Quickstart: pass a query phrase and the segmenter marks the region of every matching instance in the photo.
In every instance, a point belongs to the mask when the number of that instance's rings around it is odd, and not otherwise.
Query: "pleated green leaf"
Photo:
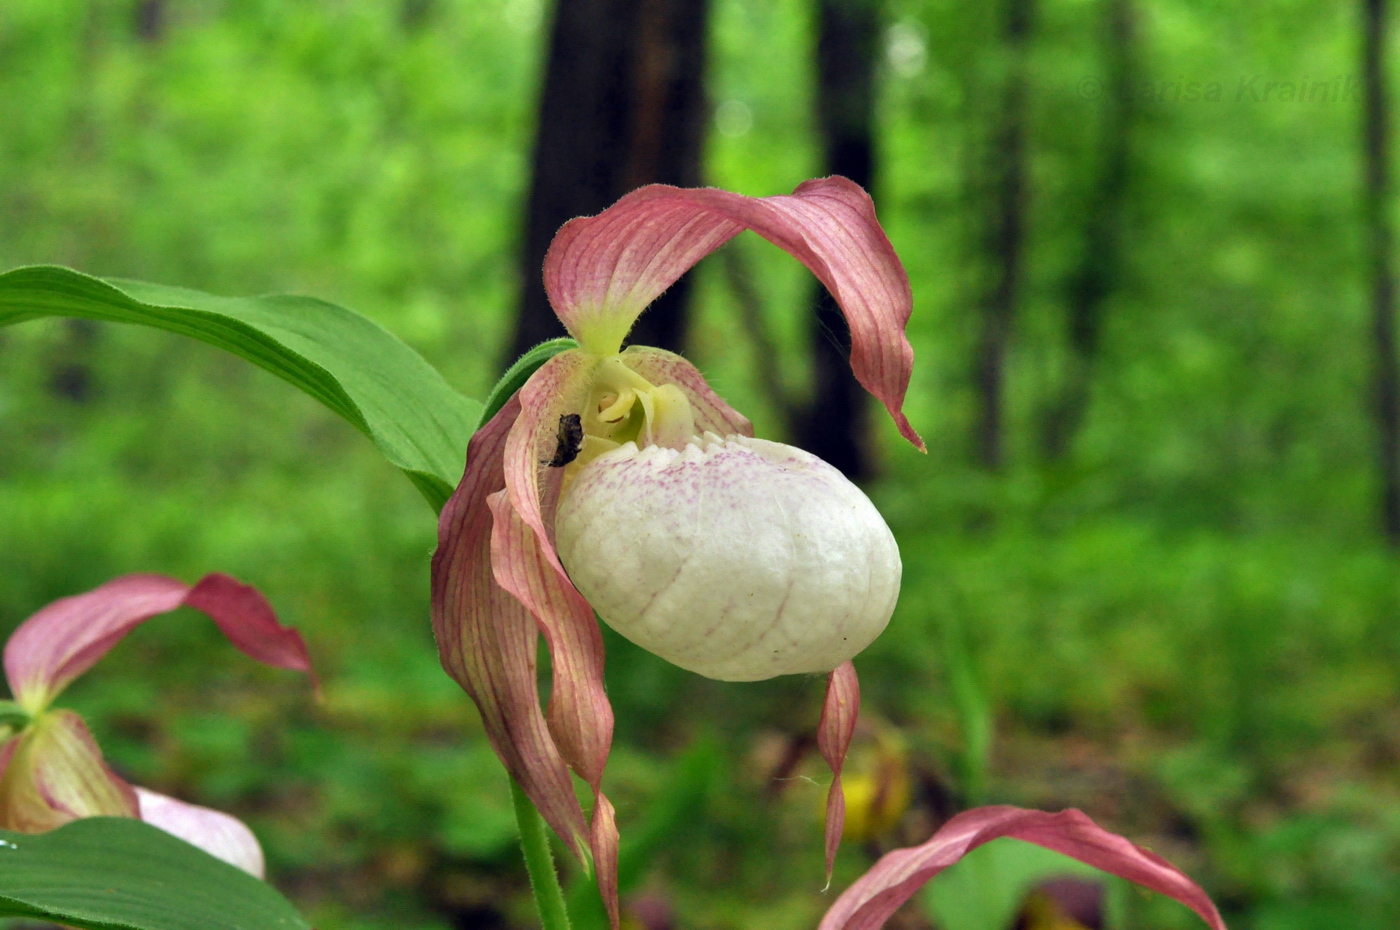
[[[29,266],[0,274],[0,326],[48,316],[78,317],[151,326],[189,336],[231,352],[279,376],[314,397],[371,438],[391,463],[405,471],[430,501],[445,500],[462,476],[467,442],[481,417],[482,404],[458,393],[420,355],[376,323],[350,310],[313,298],[283,295],[227,299],[188,289],[117,279],[100,279],[57,266]]]
[[[0,916],[36,918],[86,930],[310,930],[310,926],[272,886],[154,827],[132,818],[83,818],[46,834],[30,835],[0,831]]]

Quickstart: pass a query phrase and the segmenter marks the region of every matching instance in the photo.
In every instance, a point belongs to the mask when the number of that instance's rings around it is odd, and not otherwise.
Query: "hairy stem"
[[[570,923],[549,842],[546,826],[539,812],[518,784],[512,778],[511,789],[514,808],[521,839],[521,845],[543,930],[570,930]]]

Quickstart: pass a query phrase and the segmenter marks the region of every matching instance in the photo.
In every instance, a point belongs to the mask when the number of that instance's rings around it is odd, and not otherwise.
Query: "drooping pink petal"
[[[615,817],[615,808],[600,791],[595,796],[595,805],[592,816],[591,829],[596,883],[607,912],[612,930],[620,930],[620,916],[618,862],[620,839]]]
[[[1206,893],[1184,874],[1161,857],[1099,827],[1078,809],[1051,813],[1006,806],[990,806],[966,811],[950,819],[925,844],[888,853],[841,895],[822,920],[819,930],[878,930],[893,913],[932,878],[976,848],[999,837],[1010,837],[1045,847],[1168,896],[1190,907],[1214,930],[1226,930],[1224,922]]]
[[[579,413],[585,405],[590,385],[586,376],[597,360],[578,349],[557,354],[535,372],[518,393],[520,414],[507,439],[503,463],[505,482],[511,503],[523,521],[538,536],[545,559],[567,585],[567,576],[556,554],[551,528],[553,500],[557,495],[561,469],[549,466],[557,447],[560,416]]]
[[[580,351],[557,355],[538,371],[518,394],[521,412],[507,438],[503,467],[507,492],[492,493],[487,500],[492,514],[491,560],[495,581],[525,606],[547,640],[553,672],[547,719],[550,731],[566,762],[594,790],[595,802],[590,841],[599,888],[611,914],[616,915],[616,829],[610,814],[612,807],[601,791],[601,778],[611,744],[614,716],[604,688],[602,635],[592,608],[573,586],[558,559],[550,530],[563,472],[550,465],[558,435],[559,417],[582,410],[589,384],[588,373],[595,361]]]
[[[658,348],[633,346],[623,352],[623,358],[628,367],[654,384],[675,384],[687,397],[691,404],[697,430],[713,432],[722,438],[732,435],[754,436],[753,427],[749,420],[731,407],[712,389],[696,367],[681,356]]]
[[[487,498],[493,519],[491,558],[496,583],[516,597],[535,617],[551,651],[552,683],[547,714],[550,730],[567,763],[597,791],[610,745],[614,719],[603,685],[603,644],[601,632],[591,607],[574,588],[545,558],[538,537],[523,521],[502,490]]]
[[[443,667],[478,704],[488,738],[509,772],[539,809],[543,817],[581,860],[586,858],[590,843],[585,817],[574,792],[571,777],[547,724],[540,704],[536,673],[537,625],[525,606],[496,582],[491,565],[492,517],[487,498],[504,487],[503,462],[507,437],[520,414],[520,400],[514,397],[470,439],[465,476],[440,517],[438,547],[432,562],[432,618]]]
[[[594,354],[616,352],[639,314],[690,267],[744,229],[751,229],[804,263],[832,294],[848,321],[852,339],[851,366],[858,381],[887,407],[904,437],[921,450],[925,447],[901,410],[912,372],[913,353],[904,332],[912,307],[912,294],[905,271],[878,222],[872,202],[864,190],[846,178],[833,177],[805,182],[789,196],[754,198],[715,189],[683,189],[653,184],[630,193],[599,215],[571,220],[560,229],[545,258],[544,275],[549,298],[563,324]]]
[[[306,673],[316,686],[316,678],[304,640],[297,629],[280,624],[271,606],[257,589],[225,574],[213,572],[197,582],[184,599],[184,604],[208,614],[224,634],[238,649],[258,661],[270,666]]]
[[[76,819],[93,816],[137,816],[137,798],[132,788],[107,767],[94,740],[78,715],[65,709],[43,713],[18,740],[0,783],[0,827],[30,834],[54,829]]]
[[[829,882],[844,827],[845,801],[841,778],[845,757],[854,734],[859,710],[860,697],[858,679],[852,663],[848,660],[830,673],[822,712],[818,729],[818,749],[833,772],[833,779],[828,795],[825,832],[826,874]]]
[[[154,574],[134,574],[117,578],[91,591],[54,601],[30,617],[12,634],[5,647],[4,662],[9,686],[17,701],[33,713],[43,709],[65,687],[94,664],[134,627],[154,616],[178,609],[190,588],[176,579]]]
[[[32,713],[46,707],[65,687],[94,664],[135,627],[153,617],[187,605],[208,613],[233,644],[252,658],[271,665],[311,673],[310,659],[298,631],[280,624],[268,603],[256,590],[225,575],[208,575],[192,588],[175,579],[155,574],[136,574],[119,577],[89,592],[55,601],[26,620],[7,641],[4,657],[6,674],[15,699]]]
[[[265,874],[264,856],[259,843],[249,828],[235,817],[212,809],[187,803],[140,787],[135,787],[141,819],[261,879]]]

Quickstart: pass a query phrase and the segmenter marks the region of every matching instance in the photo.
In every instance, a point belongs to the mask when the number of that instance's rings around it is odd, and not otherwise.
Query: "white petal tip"
[[[265,864],[262,850],[256,838],[248,827],[235,817],[212,809],[186,803],[164,795],[137,787],[141,819],[261,879],[265,876]]]

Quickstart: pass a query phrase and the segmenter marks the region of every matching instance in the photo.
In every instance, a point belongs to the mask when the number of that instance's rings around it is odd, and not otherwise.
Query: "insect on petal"
[[[845,757],[854,734],[859,710],[860,697],[858,679],[852,663],[847,661],[830,673],[821,717],[818,729],[818,748],[834,774],[828,795],[825,832],[826,874],[829,882],[844,826],[845,814],[845,801],[841,778]]]
[[[502,467],[507,436],[521,413],[517,394],[470,439],[465,475],[440,517],[438,547],[432,562],[432,619],[443,667],[477,703],[489,740],[509,772],[576,856],[586,861],[589,844],[587,826],[567,768],[547,724],[539,700],[536,666],[538,631],[535,620],[522,603],[497,583],[491,565],[492,516],[487,499],[504,488]]]
[[[912,307],[912,293],[904,269],[880,226],[869,194],[849,179],[834,177],[803,182],[792,195],[754,198],[711,188],[689,190],[654,184],[636,190],[596,216],[573,219],[559,230],[545,258],[545,286],[559,319],[588,350],[600,356],[616,352],[641,311],[693,265],[744,229],[751,229],[804,263],[836,299],[849,325],[852,340],[851,365],[856,379],[886,406],[903,436],[922,451],[924,444],[901,411],[912,371],[913,353],[904,332]]]
[[[553,679],[547,715],[549,730],[565,761],[592,787],[596,799],[590,843],[600,891],[614,918],[617,910],[615,881],[616,827],[611,825],[611,805],[601,793],[601,780],[613,733],[613,713],[604,688],[602,635],[592,608],[573,586],[558,559],[550,530],[562,475],[551,456],[551,446],[558,445],[558,422],[583,407],[594,361],[582,352],[566,352],[554,357],[537,371],[517,395],[521,413],[508,434],[503,463],[506,493],[494,492],[486,499],[493,518],[490,549],[494,581],[523,605],[538,625],[550,650]]]
[[[1052,813],[1005,806],[989,806],[966,811],[950,819],[924,844],[888,853],[841,895],[822,920],[819,930],[877,930],[928,881],[981,845],[1001,837],[1009,837],[1042,846],[1175,899],[1192,909],[1214,930],[1225,930],[1225,923],[1205,892],[1184,874],[1161,857],[1099,827],[1078,809]]]
[[[94,664],[134,628],[149,619],[186,605],[207,613],[236,647],[259,662],[312,674],[309,655],[298,631],[280,624],[267,601],[255,589],[223,574],[208,575],[192,588],[173,578],[154,574],[134,574],[117,578],[91,591],[55,601],[26,620],[9,639],[4,654],[5,670],[13,695],[26,709],[37,713],[50,703],[65,687]]]
[[[584,407],[590,385],[588,375],[597,361],[584,352],[572,350],[555,355],[535,372],[517,394],[520,413],[506,441],[502,466],[511,504],[524,522],[539,538],[543,557],[567,583],[567,578],[557,556],[550,529],[561,470],[552,465],[558,450],[561,417],[576,415]]]

